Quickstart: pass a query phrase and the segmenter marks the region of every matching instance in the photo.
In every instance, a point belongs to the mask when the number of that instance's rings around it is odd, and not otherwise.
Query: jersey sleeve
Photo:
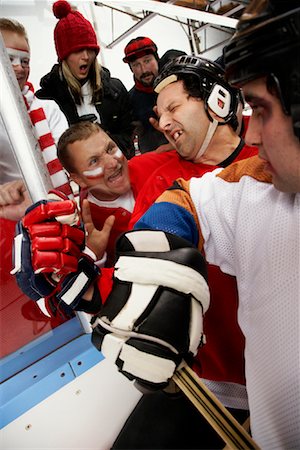
[[[178,179],[171,187],[162,194],[150,208],[140,219],[135,225],[133,229],[149,229],[160,230],[177,235],[187,240],[197,247],[200,239],[199,232],[199,225],[195,208],[189,193],[189,183],[182,179]]]
[[[135,225],[135,229],[159,229],[179,236],[189,241],[201,250],[205,251],[207,262],[219,266],[222,271],[230,275],[235,275],[235,254],[236,230],[239,217],[239,206],[245,179],[236,179],[237,172],[232,165],[226,169],[219,168],[198,178],[192,178],[188,181],[179,179],[166,191],[159,197],[155,203],[141,218]]]

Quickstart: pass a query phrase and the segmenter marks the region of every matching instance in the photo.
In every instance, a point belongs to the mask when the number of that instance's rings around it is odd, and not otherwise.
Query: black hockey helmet
[[[237,112],[239,103],[242,99],[240,90],[228,84],[224,77],[225,73],[221,66],[214,62],[198,56],[183,55],[172,60],[164,66],[154,82],[154,90],[158,93],[166,86],[172,82],[184,79],[184,75],[191,75],[196,77],[199,82],[199,91],[204,102],[206,111],[211,121],[212,120],[208,111],[208,107],[223,119],[223,123],[229,123],[235,131],[238,125]]]
[[[234,85],[241,87],[246,83],[257,78],[267,75],[277,87],[281,103],[285,113],[292,116],[295,135],[300,139],[300,7],[299,0],[264,0],[251,3],[239,21],[236,33],[224,50],[225,58],[226,75],[229,82]]]

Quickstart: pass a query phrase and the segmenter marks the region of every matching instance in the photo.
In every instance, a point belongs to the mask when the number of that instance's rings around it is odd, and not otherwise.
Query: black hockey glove
[[[171,234],[159,231],[140,230],[126,233],[117,241],[117,253],[119,257],[115,266],[114,286],[99,316],[94,318],[92,340],[97,349],[102,351],[105,356],[115,362],[121,372],[130,379],[147,389],[153,390],[165,388],[177,368],[185,358],[195,355],[199,346],[203,341],[203,315],[209,306],[209,292],[206,280],[206,263],[200,252],[184,239]]]

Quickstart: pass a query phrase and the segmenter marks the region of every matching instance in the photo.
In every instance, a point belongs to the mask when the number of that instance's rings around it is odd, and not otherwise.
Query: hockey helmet
[[[182,55],[171,61],[164,66],[154,82],[154,90],[158,93],[166,86],[172,82],[184,79],[185,75],[191,75],[196,77],[199,82],[199,92],[204,102],[206,111],[210,119],[208,107],[219,117],[223,119],[223,123],[229,123],[235,130],[238,126],[237,113],[239,103],[242,99],[240,90],[228,84],[224,77],[224,71],[221,66],[207,59],[197,56]]]
[[[260,2],[259,8],[250,5],[240,19],[236,33],[225,49],[225,63],[227,80],[233,85],[240,86],[252,80],[266,75],[271,78],[277,88],[284,112],[292,117],[295,135],[300,139],[300,11],[299,0],[270,0]]]

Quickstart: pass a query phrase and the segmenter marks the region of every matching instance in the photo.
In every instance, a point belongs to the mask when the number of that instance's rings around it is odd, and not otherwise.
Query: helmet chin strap
[[[212,119],[212,122],[210,122],[206,135],[201,147],[198,152],[194,159],[194,161],[197,161],[205,152],[214,134],[219,123],[216,119]]]

